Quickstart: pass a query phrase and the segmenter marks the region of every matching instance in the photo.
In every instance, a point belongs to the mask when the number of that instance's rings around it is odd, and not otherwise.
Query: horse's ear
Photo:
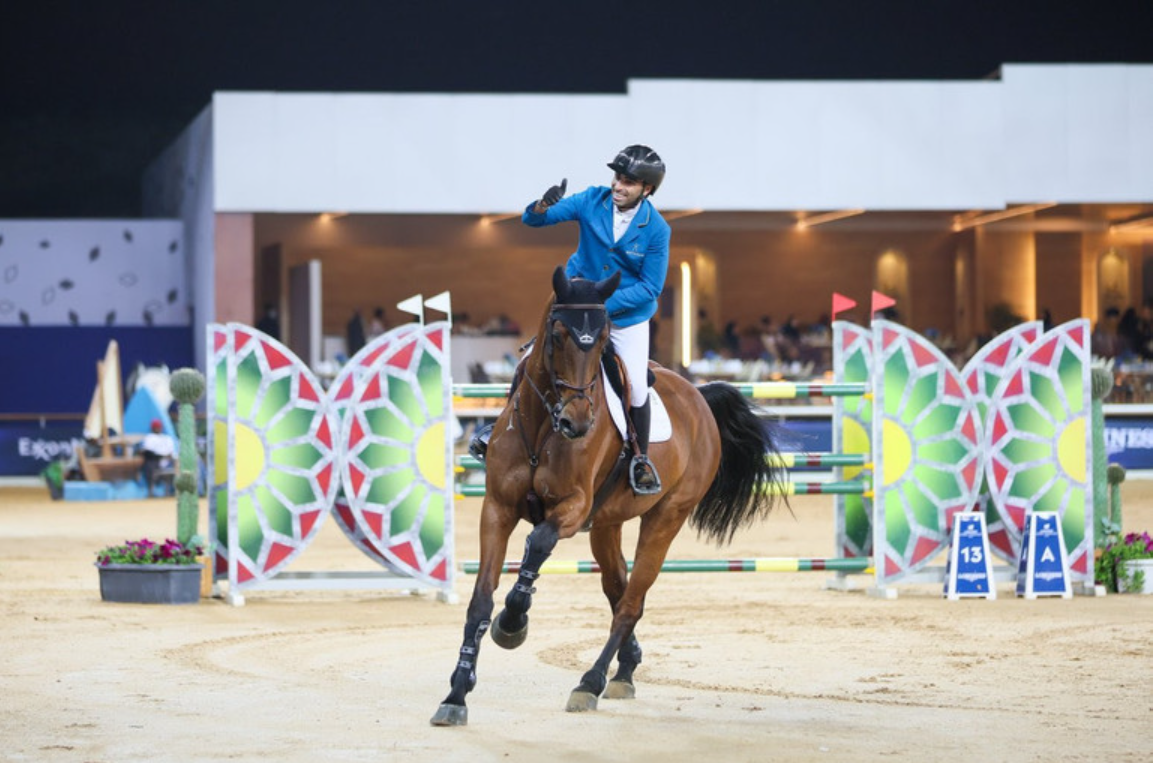
[[[567,300],[569,289],[569,281],[562,266],[558,266],[555,270],[553,276],[553,289],[556,296],[556,302],[562,304]]]
[[[622,275],[619,268],[613,275],[603,280],[596,282],[595,289],[602,299],[607,300],[615,291],[619,285]]]

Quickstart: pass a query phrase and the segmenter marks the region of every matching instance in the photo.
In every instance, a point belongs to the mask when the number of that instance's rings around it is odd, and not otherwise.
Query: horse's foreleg
[[[467,695],[476,685],[476,664],[483,637],[490,626],[494,594],[507,548],[508,538],[516,522],[515,514],[508,518],[486,505],[482,513],[481,532],[481,555],[480,566],[467,612],[463,639],[456,666],[450,678],[451,690],[430,721],[435,726],[466,726],[468,713],[465,701]]]
[[[532,603],[532,596],[535,592],[534,582],[539,576],[539,570],[554,549],[559,539],[558,528],[548,521],[540,523],[531,531],[526,539],[525,550],[517,580],[505,598],[505,606],[493,623],[492,639],[500,646],[509,650],[518,647],[526,640],[528,627],[528,612]]]

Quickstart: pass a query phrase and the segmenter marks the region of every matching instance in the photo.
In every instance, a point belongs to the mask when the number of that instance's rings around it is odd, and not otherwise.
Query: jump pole
[[[790,496],[797,495],[864,495],[870,498],[872,494],[864,482],[849,481],[845,482],[790,482],[779,485],[766,486],[765,492],[769,494]],[[456,496],[464,497],[483,497],[486,493],[485,485],[481,484],[458,485]]]
[[[872,571],[872,560],[866,557],[844,558],[813,558],[768,557],[764,558],[722,559],[694,559],[666,560],[660,572],[677,573],[724,572],[797,572],[820,571],[867,572]],[[596,573],[601,571],[599,564],[590,560],[572,561],[546,561],[540,568],[540,574],[573,574]],[[461,563],[462,572],[466,574],[478,574],[480,563],[474,560],[466,560]],[[501,568],[501,573],[515,573],[520,571],[521,561],[506,561]],[[631,560],[626,563],[630,572],[634,564]]]
[[[852,573],[873,574],[872,557],[775,557],[740,559],[668,560],[661,566],[661,572],[787,572],[834,571],[841,575]],[[732,384],[745,396],[757,400],[826,397],[860,397],[871,401],[872,395],[865,382],[760,382]],[[782,468],[812,467],[825,468],[860,467],[867,471],[873,469],[868,453],[788,453],[766,456],[766,461]],[[783,495],[859,495],[872,498],[871,486],[861,481],[790,482],[774,487],[773,493]],[[454,399],[503,398],[507,396],[510,385],[499,383],[453,385]],[[550,561],[541,566],[541,574],[599,573],[601,567],[594,561]],[[484,471],[484,463],[469,455],[459,457],[455,472]],[[458,485],[456,497],[481,497],[485,495],[485,485]],[[479,568],[478,561],[463,561],[460,569],[466,574],[476,574]],[[520,561],[510,560],[502,564],[502,572],[519,572]],[[633,563],[628,561],[630,572]]]
[[[862,453],[784,453],[766,456],[766,462],[784,468],[812,467],[821,468],[829,468],[845,466],[853,466],[870,467],[866,454]],[[458,460],[457,472],[486,469],[484,463],[470,455],[462,455]]]
[[[870,395],[867,383],[861,382],[794,382],[777,381],[773,382],[738,383],[730,384],[746,396],[755,399],[789,399],[823,397],[857,397]],[[453,395],[459,398],[503,398],[507,396],[510,385],[503,383],[462,383],[453,385]]]

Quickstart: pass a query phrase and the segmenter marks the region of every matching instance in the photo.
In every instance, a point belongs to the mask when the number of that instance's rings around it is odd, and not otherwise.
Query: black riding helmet
[[[619,152],[614,160],[606,166],[615,172],[653,187],[652,193],[654,194],[663,180],[665,173],[665,166],[659,155],[646,145],[630,145]]]

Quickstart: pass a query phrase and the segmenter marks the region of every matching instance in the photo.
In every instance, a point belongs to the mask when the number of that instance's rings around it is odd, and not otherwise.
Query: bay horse
[[[523,363],[523,378],[496,421],[487,452],[487,486],[480,519],[480,560],[457,663],[450,679],[451,690],[430,721],[435,726],[467,725],[466,695],[475,687],[478,651],[491,624],[492,641],[505,648],[517,648],[527,637],[528,614],[540,569],[559,541],[587,529],[593,557],[601,568],[601,585],[613,613],[609,635],[602,652],[569,696],[567,711],[594,710],[602,692],[606,698],[634,698],[633,675],[643,652],[634,634],[649,589],[656,580],[671,543],[687,520],[701,535],[720,544],[730,542],[736,530],[768,515],[784,476],[778,460],[765,457],[779,453],[773,435],[737,388],[720,382],[697,387],[674,372],[653,365],[656,389],[672,419],[672,439],[650,445],[649,454],[662,477],[663,490],[657,495],[634,495],[626,474],[632,453],[609,415],[601,373],[602,354],[609,341],[610,321],[604,303],[620,282],[620,273],[599,282],[568,278],[559,266],[553,275],[553,295],[540,322],[533,349]],[[511,533],[521,520],[532,523],[516,582],[506,596],[504,608],[493,620],[494,596]],[[640,528],[631,576],[622,549],[622,523],[640,517]],[[606,676],[615,655],[619,668],[610,682]]]

